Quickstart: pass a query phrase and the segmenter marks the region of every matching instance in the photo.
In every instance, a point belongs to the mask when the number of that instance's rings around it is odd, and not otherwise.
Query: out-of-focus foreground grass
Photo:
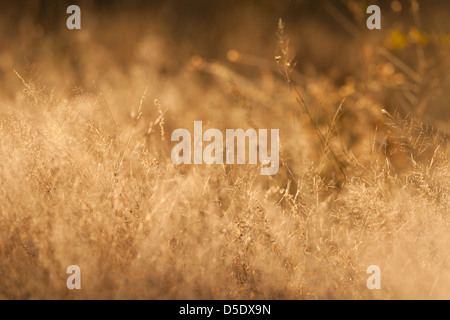
[[[449,150],[448,145],[450,83],[449,70],[450,28],[443,2],[420,8],[416,1],[387,1],[382,6],[382,30],[369,31],[365,26],[365,7],[361,1],[301,1],[295,5],[286,1],[207,4],[196,0],[189,6],[170,1],[163,4],[115,3],[96,7],[92,1],[79,3],[82,10],[82,31],[68,31],[64,5],[39,6],[39,0],[3,9],[0,24],[0,298],[176,299],[269,299],[450,298]],[[203,120],[203,129],[280,128],[280,170],[276,176],[260,176],[258,165],[173,165],[170,156],[172,131],[180,127],[193,131],[193,120]],[[295,67],[286,69],[277,28],[279,16],[286,22],[285,32]],[[68,265],[81,266],[82,290],[67,290],[65,272]],[[368,290],[366,268],[377,264],[381,270],[381,290]],[[288,86],[279,68],[289,71],[294,85]],[[310,114],[297,102],[298,94],[304,99]]]

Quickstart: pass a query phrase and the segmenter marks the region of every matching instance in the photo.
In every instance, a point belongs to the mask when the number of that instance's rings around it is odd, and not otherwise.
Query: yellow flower
[[[410,41],[410,43],[416,43],[420,44],[424,46],[428,44],[429,40],[427,34],[425,33],[421,33],[418,29],[413,27],[414,28],[411,28],[408,34],[408,37]]]
[[[409,44],[407,36],[400,30],[392,30],[386,42],[386,47],[392,50],[401,50],[407,46]]]

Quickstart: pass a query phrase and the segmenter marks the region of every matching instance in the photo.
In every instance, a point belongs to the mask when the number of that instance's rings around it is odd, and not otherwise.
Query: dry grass
[[[238,51],[228,52],[229,62],[217,62],[196,56],[175,68],[178,72],[161,71],[160,66],[170,69],[174,52],[162,33],[136,37],[134,58],[125,71],[117,53],[108,50],[107,41],[98,43],[97,32],[74,35],[75,46],[81,47],[75,69],[62,53],[46,51],[44,45],[33,59],[33,67],[25,68],[15,62],[16,52],[3,51],[2,78],[0,133],[0,298],[11,299],[97,298],[158,299],[359,299],[450,298],[450,215],[450,158],[446,134],[434,128],[448,126],[448,121],[424,121],[430,95],[438,95],[442,85],[435,89],[408,76],[425,72],[406,61],[424,59],[413,49],[405,57],[407,70],[384,51],[377,53],[384,44],[383,39],[352,40],[350,47],[357,46],[361,53],[352,74],[341,84],[318,72],[300,73],[290,59],[286,41],[281,43],[277,58],[282,75],[276,70],[277,64],[270,56],[257,58]],[[204,128],[280,128],[280,170],[276,176],[259,176],[259,167],[247,165],[172,165],[170,134],[176,128],[193,129],[193,120],[203,120]],[[82,291],[71,291],[66,288],[66,267],[75,264],[82,269]],[[381,267],[382,290],[368,290],[366,268],[375,264]],[[382,103],[391,91],[404,92],[397,108],[411,114],[405,117]],[[440,46],[435,46],[431,60],[439,58]],[[429,72],[428,76],[445,82],[441,74]],[[82,79],[80,86],[71,91],[77,79]],[[6,38],[7,43],[21,42]],[[438,60],[448,66],[448,60]]]

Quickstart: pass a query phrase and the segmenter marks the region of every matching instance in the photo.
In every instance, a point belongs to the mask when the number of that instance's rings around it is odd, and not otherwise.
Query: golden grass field
[[[65,5],[39,7],[39,1],[7,7],[0,15],[0,299],[450,299],[450,161],[448,139],[450,132],[450,27],[447,2],[421,7],[414,1],[383,1],[382,30],[367,30],[363,1],[301,1],[297,4],[247,1],[231,4],[206,5],[200,1],[179,5],[174,1],[159,5],[121,7],[117,1],[108,8],[81,1],[82,30],[70,32],[65,26]],[[280,129],[280,169],[275,176],[260,176],[258,165],[173,165],[170,155],[174,146],[170,134],[179,127],[192,131],[194,120],[203,120],[203,128]],[[81,267],[81,290],[68,290],[66,269],[70,264]],[[381,290],[368,290],[366,268],[377,264],[381,271]]]

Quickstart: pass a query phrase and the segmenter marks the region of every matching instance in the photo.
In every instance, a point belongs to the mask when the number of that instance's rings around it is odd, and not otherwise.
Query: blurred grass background
[[[366,29],[366,1],[70,1],[2,1],[0,16],[0,154],[2,158],[0,198],[0,298],[247,298],[325,299],[355,298],[449,298],[449,158],[447,142],[449,132],[450,40],[449,1],[375,1],[382,9],[382,30]],[[175,128],[193,129],[193,120],[203,120],[204,128],[280,128],[280,172],[272,177],[260,177],[256,166],[172,166],[170,134]],[[289,74],[298,92],[288,86],[274,57],[280,55],[278,19],[283,18],[290,56],[296,63]],[[65,286],[65,267],[78,263],[82,270],[82,291],[70,292]],[[365,269],[375,263],[382,269],[382,291],[367,291]],[[82,30],[67,30],[65,10],[72,3],[82,7]],[[311,119],[297,102],[300,95],[312,114]]]

